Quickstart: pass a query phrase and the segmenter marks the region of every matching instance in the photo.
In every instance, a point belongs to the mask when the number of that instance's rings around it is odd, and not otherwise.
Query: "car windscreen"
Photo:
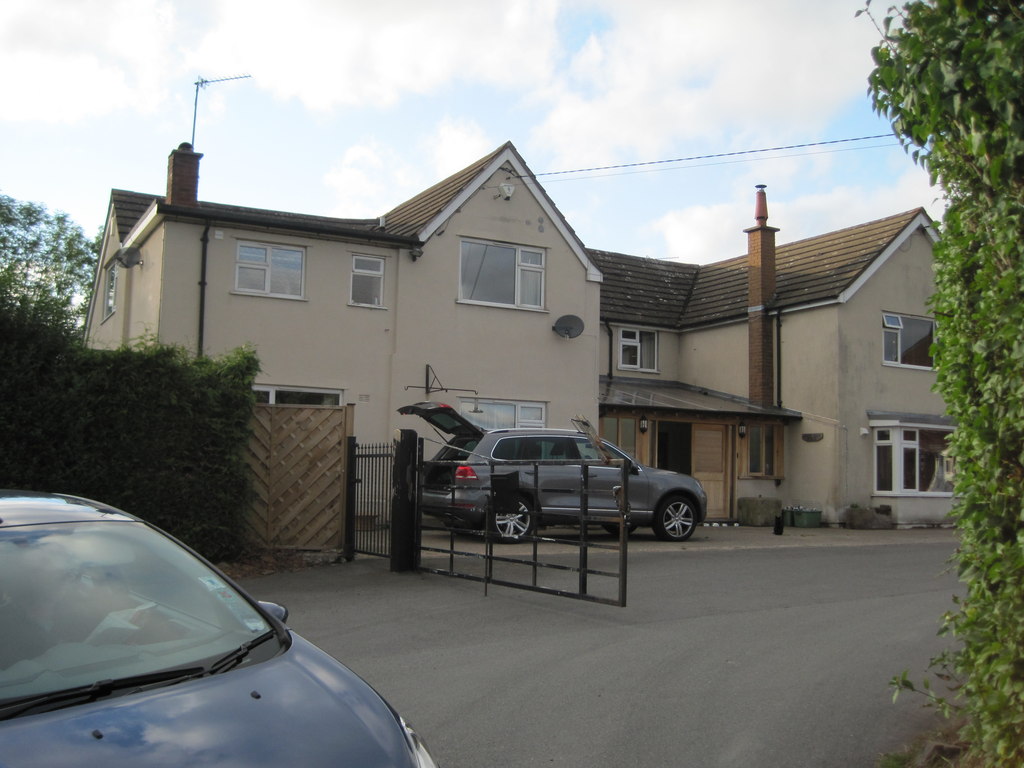
[[[25,526],[0,531],[0,703],[90,684],[183,668],[207,668],[212,662],[273,630],[260,612],[210,568],[174,542],[139,522],[88,522]],[[273,638],[254,655],[264,659],[282,648],[280,641]]]

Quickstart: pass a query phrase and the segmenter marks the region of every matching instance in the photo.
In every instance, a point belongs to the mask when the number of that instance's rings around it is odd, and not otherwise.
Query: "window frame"
[[[547,252],[545,248],[471,238],[462,238],[460,242],[459,266],[458,302],[462,303],[537,311],[544,311],[546,307],[546,280]],[[513,281],[511,288],[512,302],[487,300],[465,295],[465,286],[464,271],[466,267],[467,246],[483,246],[484,250],[478,274],[482,271],[488,248],[513,250],[515,259]],[[537,289],[539,295],[537,303],[527,302],[524,298],[524,293],[528,288],[527,277],[535,277],[539,282]],[[537,263],[524,260],[524,255],[528,257],[537,257]],[[510,287],[503,284],[499,286],[504,290]]]
[[[234,277],[234,292],[245,295],[300,300],[305,299],[305,288],[307,253],[306,247],[289,244],[244,240],[239,240],[236,246]],[[298,293],[274,291],[274,255],[275,251],[298,254],[299,260]],[[242,286],[241,275],[243,270],[262,271],[264,275],[262,289]],[[261,262],[242,259],[242,252],[246,248],[266,250],[266,258]]]
[[[352,253],[352,269],[350,277],[350,292],[349,305],[354,306],[381,309],[385,308],[383,300],[385,287],[386,261],[385,257]],[[355,289],[357,278],[377,279],[377,303],[368,303],[356,300]],[[361,260],[367,262],[376,262],[380,270],[374,271],[358,267],[357,263]]]
[[[882,339],[882,362],[884,366],[914,369],[919,370],[934,370],[934,359],[929,348],[935,341],[936,323],[932,318],[896,312],[882,312],[882,319],[883,334]],[[907,321],[914,323],[922,322],[930,325],[929,342],[927,353],[929,365],[922,365],[911,362],[905,362],[908,350],[903,349]]]
[[[743,425],[747,434],[739,436],[742,444],[741,458],[742,462],[740,476],[753,479],[783,479],[784,433],[784,424],[772,422],[758,422]],[[770,464],[765,460],[770,458]],[[755,467],[755,456],[757,460]]]
[[[466,419],[486,430],[503,429],[546,428],[547,412],[547,403],[540,401],[523,401],[489,398],[459,397],[459,411]],[[479,418],[480,414],[474,413],[474,409],[480,409],[480,406],[514,407],[514,423],[500,423],[496,420],[486,420]]]
[[[116,262],[112,262],[107,268],[105,275],[104,304],[104,310],[103,319],[105,320],[112,316],[117,311],[117,301],[118,266]]]
[[[659,360],[659,335],[657,331],[630,327],[618,328],[618,369],[623,370],[629,370],[645,372],[657,372]],[[625,354],[627,350],[635,350],[637,364],[625,363]],[[624,336],[628,333],[635,334],[635,338],[629,340]],[[645,337],[650,338],[651,342],[649,346],[644,343]],[[653,360],[645,360],[648,355],[653,357]],[[649,350],[645,356],[645,349]]]
[[[928,498],[948,498],[953,496],[953,477],[955,473],[955,461],[949,454],[948,439],[954,429],[940,425],[893,421],[871,422],[872,442],[872,482],[873,494],[879,496]],[[933,465],[937,470],[930,475],[933,483],[938,472],[948,486],[948,490],[929,491],[920,489],[922,481],[922,459],[932,456],[940,460]],[[928,451],[926,441],[922,439],[922,433],[931,433],[944,435],[947,442],[944,450],[940,452]]]
[[[257,404],[284,405],[296,405],[308,407],[339,407],[344,405],[344,390],[325,388],[289,386],[280,386],[259,384],[253,386]],[[322,396],[324,399],[336,397],[337,403],[323,403],[279,402],[284,394],[286,400],[292,395],[300,397],[308,395]]]

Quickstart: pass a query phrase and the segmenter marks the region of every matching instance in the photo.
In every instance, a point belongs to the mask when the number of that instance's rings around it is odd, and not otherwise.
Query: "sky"
[[[199,198],[211,202],[346,218],[376,217],[511,140],[586,247],[698,264],[744,254],[745,228],[752,226],[755,185],[766,184],[771,223],[781,244],[921,207],[939,219],[943,197],[894,139],[887,120],[875,114],[866,86],[879,33],[858,0],[366,0],[5,0],[0,6],[0,71],[5,73],[0,113],[0,193],[67,213],[90,237],[102,227],[112,188],[164,195],[168,154],[184,141],[202,152]]]

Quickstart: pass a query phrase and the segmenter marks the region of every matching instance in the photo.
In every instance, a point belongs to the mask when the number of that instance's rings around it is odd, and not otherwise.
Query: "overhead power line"
[[[645,167],[703,160],[716,159],[763,153],[800,149],[887,138],[893,138],[892,134],[876,135],[815,142],[811,142],[766,148],[744,150],[721,153],[716,153],[653,161],[649,161],[557,171],[536,173],[536,177],[587,173]]]

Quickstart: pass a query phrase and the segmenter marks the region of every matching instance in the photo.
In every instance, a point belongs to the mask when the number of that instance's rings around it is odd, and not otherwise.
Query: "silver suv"
[[[707,496],[699,481],[689,475],[643,466],[608,441],[599,441],[587,423],[581,422],[581,431],[542,428],[485,430],[469,421],[450,406],[433,402],[422,402],[399,408],[399,414],[419,416],[444,435],[444,446],[424,467],[421,494],[421,512],[444,519],[451,526],[483,530],[493,490],[514,475],[514,502],[506,507],[495,505],[495,527],[502,540],[512,541],[534,532],[538,526],[580,523],[584,487],[588,518],[617,532],[620,516],[615,490],[625,484],[628,488],[630,530],[638,526],[650,526],[659,540],[686,541],[705,519]]]

